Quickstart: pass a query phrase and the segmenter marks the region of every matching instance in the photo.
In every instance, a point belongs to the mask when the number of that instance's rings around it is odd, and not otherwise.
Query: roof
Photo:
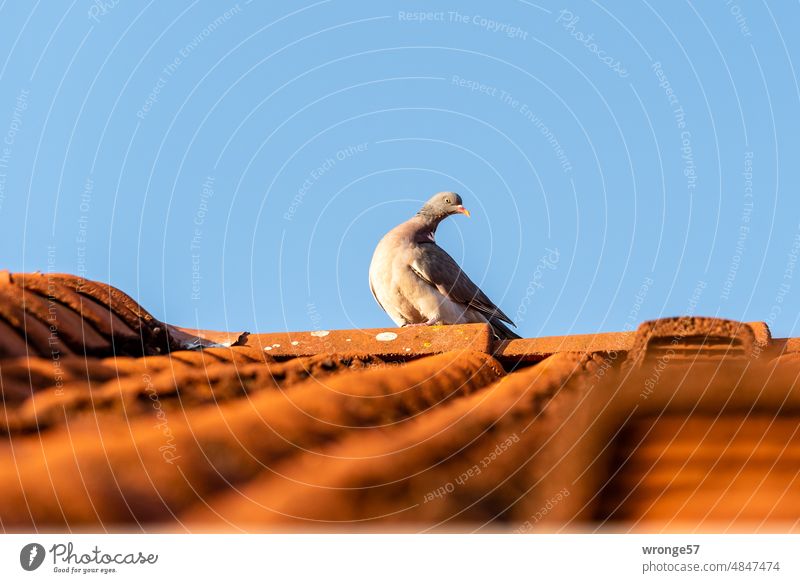
[[[187,330],[160,322],[119,289],[61,274],[12,274],[0,273],[0,387],[4,409],[0,422],[0,525],[7,532],[50,530],[241,531],[335,530],[422,531],[595,531],[600,530],[797,532],[800,528],[800,390],[800,339],[773,339],[766,324],[695,317],[668,318],[644,323],[634,332],[496,341],[486,325],[445,326],[252,334]]]

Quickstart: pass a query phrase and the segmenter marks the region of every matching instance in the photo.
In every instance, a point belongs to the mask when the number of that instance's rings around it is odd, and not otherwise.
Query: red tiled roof
[[[411,529],[550,531],[599,529],[799,531],[800,527],[800,442],[797,435],[800,417],[800,341],[772,338],[763,322],[746,324],[710,318],[671,318],[645,323],[636,332],[495,341],[486,325],[247,334],[185,330],[158,321],[118,289],[64,275],[0,275],[0,385],[4,409],[0,422],[0,523],[5,531],[84,529],[203,530]]]

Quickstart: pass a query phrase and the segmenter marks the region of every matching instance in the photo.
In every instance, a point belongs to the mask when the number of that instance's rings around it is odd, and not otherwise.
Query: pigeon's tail
[[[521,337],[505,325],[502,321],[497,318],[490,318],[489,323],[493,330],[495,335],[501,340],[505,340],[520,339]]]

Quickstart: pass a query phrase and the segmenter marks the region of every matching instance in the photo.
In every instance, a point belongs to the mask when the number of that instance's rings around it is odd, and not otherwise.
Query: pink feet
[[[437,321],[433,319],[431,319],[427,321],[422,323],[408,323],[403,325],[402,327],[412,327],[429,326],[436,325]]]

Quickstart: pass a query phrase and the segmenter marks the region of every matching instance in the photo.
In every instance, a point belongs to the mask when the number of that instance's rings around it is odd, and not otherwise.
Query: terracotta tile
[[[94,356],[158,354],[179,346],[169,339],[165,325],[154,318],[127,295],[110,286],[69,275],[36,273],[12,274],[5,272],[0,281],[0,320],[15,331],[15,335],[24,339],[29,349],[24,356],[34,355],[50,357],[55,351],[58,355],[83,354]],[[0,357],[23,356],[17,349],[0,353]],[[13,348],[0,341],[0,348]]]
[[[474,350],[491,353],[493,338],[489,326],[484,324],[465,325],[431,326],[353,330],[321,330],[301,332],[286,332],[267,334],[252,334],[248,336],[246,345],[264,350],[277,359],[324,353],[350,353],[371,354],[385,359],[402,360],[456,350]]]
[[[202,364],[190,363],[166,356],[132,359],[138,366],[129,368],[125,376],[110,375],[108,367],[100,368],[90,359],[86,361],[87,368],[56,386],[27,395],[27,399],[18,403],[8,402],[0,419],[0,428],[5,433],[14,433],[50,430],[74,418],[113,415],[122,420],[129,421],[137,416],[153,414],[154,401],[164,411],[188,409],[208,404],[219,403],[270,389],[284,389],[310,379],[322,381],[327,377],[345,370],[359,370],[383,364],[375,357],[358,358],[336,355],[319,355],[278,364],[248,363],[244,364],[222,363],[215,359]],[[202,357],[205,351],[191,353]]]
[[[490,384],[504,373],[496,361],[480,352],[458,352],[429,357],[402,367],[395,366],[337,376],[323,382],[312,378],[288,391],[266,391],[216,406],[173,411],[154,410],[152,416],[121,423],[118,418],[105,418],[71,426],[68,439],[57,433],[30,439],[12,437],[14,451],[0,450],[0,511],[5,529],[84,524],[116,524],[138,520],[165,522],[175,512],[220,489],[227,488],[268,468],[278,460],[371,427],[390,426]]]
[[[615,333],[606,333],[545,337],[513,340],[500,343],[496,352],[496,357],[506,362],[513,363],[517,362],[524,363],[537,362],[553,354],[561,352],[571,352],[582,353],[586,352],[623,353],[622,357],[632,347],[636,332],[617,332]]]
[[[56,359],[40,357],[0,359],[0,401],[12,403],[28,397],[33,393],[56,385],[63,386],[73,382],[81,382],[99,385],[106,381],[134,374],[146,373],[153,375],[164,370],[204,368],[213,364],[224,363],[242,364],[253,363],[273,363],[274,359],[262,351],[247,347],[231,347],[227,348],[210,348],[191,351],[177,351],[170,354],[136,358],[119,356],[100,359],[75,356],[64,356]]]
[[[800,443],[797,419],[755,413],[755,415],[695,416],[689,419],[683,416],[667,415],[657,418],[645,418],[630,424],[623,437],[626,446],[617,450],[617,463],[622,465],[607,489],[601,513],[604,517],[632,525],[659,524],[661,529],[680,528],[690,523],[694,530],[712,530],[720,533],[744,524],[754,531],[769,531],[765,521],[794,522],[800,518]]]
[[[693,316],[684,316],[659,319],[642,323],[637,330],[636,335],[625,366],[638,366],[643,362],[650,359],[686,360],[715,359],[734,356],[746,359],[753,359],[763,355],[768,351],[771,338],[767,326],[761,322],[751,325],[735,321],[717,318]]]
[[[234,527],[256,529],[292,521],[314,526],[327,520],[344,528],[372,522],[405,522],[415,525],[444,526],[449,520],[477,524],[499,520],[522,520],[529,508],[545,504],[557,483],[572,472],[573,458],[565,454],[567,441],[574,446],[572,427],[586,420],[584,414],[568,419],[585,387],[574,379],[585,371],[580,356],[557,355],[534,367],[510,374],[483,391],[440,407],[411,422],[389,429],[353,436],[318,453],[304,453],[247,486],[240,492],[229,492],[201,504],[186,519],[206,528]],[[577,511],[576,505],[565,503],[550,516],[551,521]],[[573,491],[573,501],[582,499]],[[548,467],[555,477],[547,477]]]
[[[315,529],[324,520],[343,531],[376,522],[379,528],[542,531],[613,529],[799,529],[797,428],[800,424],[800,340],[794,338],[772,339],[767,325],[698,317],[669,318],[643,323],[636,332],[537,338],[497,342],[485,325],[290,332],[258,334],[185,329],[159,322],[129,296],[110,286],[63,274],[0,274],[0,505],[2,529],[102,527],[182,528]],[[51,339],[51,318],[57,322],[57,338]]]

